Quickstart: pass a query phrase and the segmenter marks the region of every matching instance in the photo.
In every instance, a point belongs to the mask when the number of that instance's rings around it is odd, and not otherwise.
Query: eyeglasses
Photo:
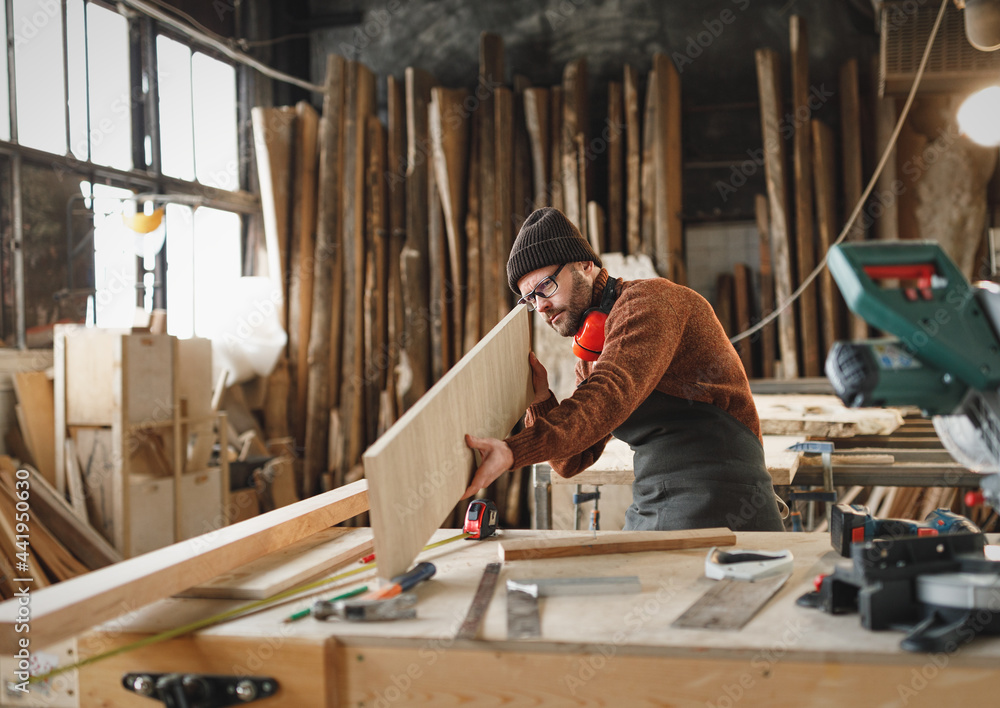
[[[536,297],[542,297],[548,299],[555,295],[558,289],[558,284],[555,279],[566,264],[561,264],[553,274],[541,280],[537,285],[534,290],[523,296],[517,302],[517,304],[525,304],[530,312],[536,310]]]

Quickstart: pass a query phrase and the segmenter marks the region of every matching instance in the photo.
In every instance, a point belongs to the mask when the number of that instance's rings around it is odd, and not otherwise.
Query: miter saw
[[[850,407],[914,405],[933,418],[935,429],[952,456],[963,466],[985,473],[981,485],[984,501],[1000,510],[1000,373],[1000,290],[994,284],[973,287],[936,242],[904,241],[836,245],[829,250],[828,265],[850,309],[873,326],[896,337],[833,344],[826,362],[826,372],[838,396]],[[1000,601],[1000,563],[986,555],[984,534],[960,530],[955,535],[924,538],[904,531],[905,536],[850,544],[851,564],[839,566],[822,580],[816,591],[800,598],[800,603],[835,613],[857,610],[868,629],[904,628],[908,633],[901,646],[914,651],[953,651],[976,635],[1000,633],[995,610]]]
[[[831,247],[827,264],[850,309],[874,327],[896,337],[833,344],[824,367],[836,393],[848,407],[917,405],[925,415],[932,416],[936,432],[954,459],[972,471],[1000,473],[1000,314],[1000,289],[993,282],[973,287],[935,241],[900,241],[842,244]],[[983,477],[984,499],[995,508],[1000,508],[1000,477],[995,474]]]

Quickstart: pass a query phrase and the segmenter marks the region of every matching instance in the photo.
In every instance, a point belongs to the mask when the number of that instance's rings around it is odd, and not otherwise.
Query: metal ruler
[[[501,565],[498,561],[487,564],[482,576],[471,605],[461,626],[456,635],[456,639],[475,639],[487,608],[493,596]]]
[[[723,630],[737,630],[742,628],[768,601],[784,584],[791,573],[752,582],[728,579],[719,581],[672,623],[672,627]]]
[[[539,578],[533,579],[507,580],[508,639],[536,638],[540,636],[539,598],[560,595],[621,594],[641,592],[641,585],[638,576],[611,576],[601,577]]]

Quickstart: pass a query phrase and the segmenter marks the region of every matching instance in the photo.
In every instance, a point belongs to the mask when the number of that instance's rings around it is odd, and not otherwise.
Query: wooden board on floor
[[[677,531],[614,531],[602,532],[595,538],[552,538],[503,541],[499,544],[499,556],[501,561],[531,560],[652,551],[664,551],[717,546],[731,546],[736,544],[736,535],[726,527]]]
[[[897,410],[889,408],[848,408],[834,395],[801,395],[756,394],[754,398],[760,419],[762,434],[785,435],[806,435],[820,437],[851,437],[859,435],[888,435],[902,425],[903,419]]]
[[[38,470],[49,483],[56,485],[54,384],[43,371],[24,371],[15,373],[13,381],[19,407],[19,421],[23,418],[25,428],[22,432]]]
[[[380,577],[389,578],[405,571],[427,540],[446,517],[467,487],[476,464],[471,450],[465,445],[464,434],[504,438],[523,414],[532,396],[527,356],[529,349],[528,313],[524,306],[518,306],[463,358],[438,383],[363,455],[365,473],[371,487],[371,517]]]
[[[31,638],[40,648],[74,636],[95,625],[164,598],[282,548],[365,511],[368,507],[367,481],[359,481],[198,538],[172,545],[72,579],[46,590],[35,591],[31,597]],[[13,654],[17,645],[18,602],[8,601],[0,604],[0,653]]]
[[[195,587],[182,591],[178,596],[189,597],[245,599],[249,600],[266,598],[327,574],[372,552],[373,544],[372,531],[368,528],[356,528],[333,527],[319,532],[299,542],[261,558]]]

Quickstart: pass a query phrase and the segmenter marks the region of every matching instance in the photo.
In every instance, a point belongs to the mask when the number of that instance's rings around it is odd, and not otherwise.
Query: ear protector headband
[[[585,361],[596,361],[602,352],[605,340],[605,325],[607,317],[617,299],[617,289],[618,279],[609,278],[603,290],[599,307],[587,309],[582,316],[583,321],[577,333],[574,337],[573,352],[579,358]]]

